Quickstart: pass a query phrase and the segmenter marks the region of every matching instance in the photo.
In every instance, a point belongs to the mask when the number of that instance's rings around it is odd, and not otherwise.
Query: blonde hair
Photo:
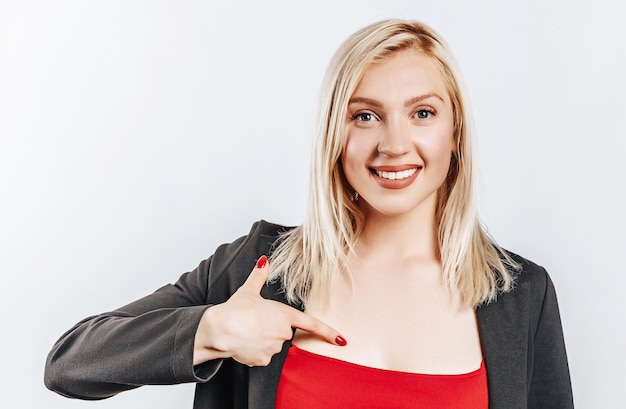
[[[280,280],[289,301],[307,303],[311,294],[325,296],[333,282],[346,267],[347,256],[358,238],[364,223],[363,213],[351,199],[352,190],[344,176],[340,157],[344,140],[346,115],[349,100],[369,66],[399,51],[410,49],[420,52],[433,60],[440,71],[451,100],[454,116],[454,135],[456,146],[446,180],[439,189],[435,216],[438,229],[438,242],[444,283],[448,289],[457,289],[463,303],[474,306],[495,300],[498,292],[510,290],[515,282],[510,269],[518,267],[488,235],[477,217],[475,183],[476,179],[474,133],[469,106],[456,63],[446,44],[433,29],[419,22],[396,20],[386,20],[365,27],[348,38],[336,52],[325,75],[320,96],[317,126],[315,130],[309,181],[309,194],[306,219],[302,225],[283,234],[270,258],[271,272],[270,279]]]

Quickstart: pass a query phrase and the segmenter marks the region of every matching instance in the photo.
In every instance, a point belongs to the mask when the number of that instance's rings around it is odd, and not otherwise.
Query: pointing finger
[[[291,316],[292,327],[297,328],[319,337],[329,343],[334,345],[343,346],[347,345],[345,338],[334,328],[314,317],[291,307],[286,306],[286,308],[292,309]]]

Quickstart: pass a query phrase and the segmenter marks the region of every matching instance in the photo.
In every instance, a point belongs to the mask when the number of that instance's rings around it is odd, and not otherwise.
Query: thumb
[[[267,281],[269,268],[268,267],[267,259],[266,255],[262,255],[257,261],[256,265],[244,283],[241,288],[245,289],[258,294],[266,283]]]

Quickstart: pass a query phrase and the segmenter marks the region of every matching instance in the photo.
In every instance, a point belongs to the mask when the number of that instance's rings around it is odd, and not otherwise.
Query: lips
[[[369,169],[374,179],[381,187],[389,189],[401,189],[409,186],[416,178],[422,167],[415,165],[406,165],[402,166],[389,166],[373,167]]]
[[[374,170],[377,175],[382,178],[392,180],[400,180],[405,179],[413,175],[417,170],[417,168],[414,168],[395,172],[390,171]]]

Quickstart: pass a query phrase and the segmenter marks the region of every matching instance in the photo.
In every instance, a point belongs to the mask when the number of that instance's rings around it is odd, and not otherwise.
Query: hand
[[[272,356],[281,351],[284,341],[291,339],[293,335],[292,328],[297,328],[319,337],[332,344],[343,346],[346,342],[339,332],[323,322],[288,305],[261,297],[260,292],[267,280],[268,268],[266,256],[262,256],[246,281],[225,303],[208,308],[201,319],[195,338],[194,347],[194,365],[213,359],[231,357],[243,364],[250,366],[266,366],[270,363]]]

